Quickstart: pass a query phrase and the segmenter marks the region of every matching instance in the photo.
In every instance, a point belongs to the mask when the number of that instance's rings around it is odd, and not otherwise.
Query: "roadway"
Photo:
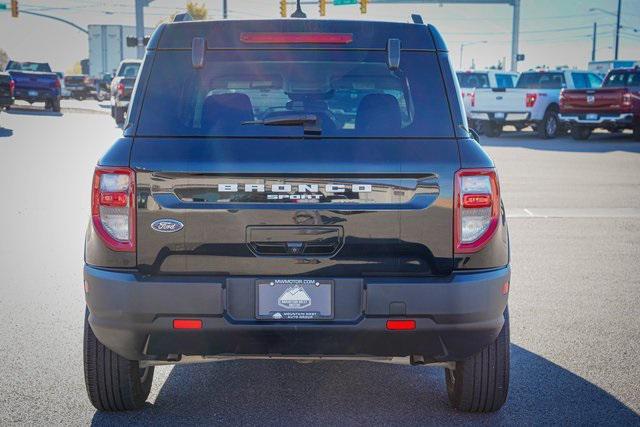
[[[144,424],[380,425],[471,424],[640,424],[640,230],[640,145],[625,135],[598,134],[585,143],[565,138],[543,142],[530,133],[506,133],[500,138],[483,138],[483,143],[499,167],[503,196],[510,218],[513,270],[510,305],[512,328],[512,371],[510,397],[502,411],[491,415],[470,415],[454,412],[447,403],[442,369],[349,362],[313,363],[245,361],[158,368],[148,406],[138,413],[116,414],[97,413],[86,398],[82,367],[82,326],[84,309],[82,279],[83,237],[88,218],[91,176],[96,160],[121,132],[107,113],[109,109],[92,101],[64,101],[62,115],[23,109],[0,113],[0,175],[2,208],[0,212],[0,358],[0,423],[81,425]]]

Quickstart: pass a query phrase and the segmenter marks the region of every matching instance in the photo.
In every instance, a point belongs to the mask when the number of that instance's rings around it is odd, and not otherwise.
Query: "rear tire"
[[[574,125],[572,125],[571,130],[571,135],[574,140],[587,140],[590,136],[592,132],[592,129],[584,126]]]
[[[121,107],[115,107],[114,110],[114,117],[116,124],[120,125],[124,124],[125,120],[125,109]]]
[[[537,129],[538,134],[541,138],[546,139],[551,139],[555,138],[558,134],[560,129],[560,125],[557,112],[552,107],[546,111],[542,120]]]
[[[60,102],[61,102],[59,98],[58,98],[51,101],[51,108],[53,112],[60,112],[61,110]]]
[[[84,365],[85,383],[88,396],[93,406],[100,411],[119,411],[136,410],[143,407],[150,392],[154,371],[154,366],[141,369],[138,361],[130,361],[120,356],[103,345],[95,336],[88,321],[88,308],[85,312],[84,335]]]
[[[454,408],[466,412],[493,412],[499,410],[505,402],[508,394],[510,358],[509,315],[507,307],[504,314],[505,321],[502,330],[494,342],[490,344],[474,355],[455,363],[455,370],[445,368],[445,376],[448,395],[450,402]]]
[[[502,133],[503,127],[502,125],[494,122],[488,121],[490,122],[484,122],[483,130],[485,135],[489,137],[498,137]]]

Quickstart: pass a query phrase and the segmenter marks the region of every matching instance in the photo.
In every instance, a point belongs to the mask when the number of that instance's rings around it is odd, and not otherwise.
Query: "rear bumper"
[[[55,99],[59,97],[59,94],[57,90],[45,89],[38,89],[16,88],[14,95],[15,100],[23,100],[29,102],[41,102]]]
[[[408,279],[404,278],[367,279],[335,278],[335,319],[331,321],[295,322],[257,321],[255,315],[254,278],[175,277],[145,278],[135,273],[106,270],[85,266],[84,272],[86,299],[90,313],[89,322],[95,334],[103,344],[126,358],[134,360],[179,360],[181,356],[230,356],[271,355],[383,357],[421,355],[428,361],[446,361],[459,360],[476,352],[495,339],[502,327],[507,298],[502,292],[503,284],[510,280],[510,268],[476,272],[455,273],[445,278]],[[203,329],[195,331],[174,330],[171,323],[177,318],[197,318],[203,320]],[[386,320],[391,319],[416,319],[416,329],[412,331],[386,331]]]
[[[4,96],[0,96],[0,108],[10,106],[14,103],[14,101],[13,97]]]
[[[471,112],[470,115],[471,119],[475,120],[501,122],[505,123],[512,122],[525,122],[530,121],[532,115],[528,112],[505,112],[501,113],[495,112]]]
[[[594,127],[598,127],[610,125],[623,126],[631,126],[634,122],[634,113],[608,114],[597,115],[597,117],[588,119],[586,114],[564,114],[559,114],[560,121],[572,124],[577,124]]]

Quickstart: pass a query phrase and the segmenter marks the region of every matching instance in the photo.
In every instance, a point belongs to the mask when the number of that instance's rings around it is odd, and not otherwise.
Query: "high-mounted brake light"
[[[254,32],[250,33],[242,32],[239,39],[244,43],[271,44],[292,44],[297,43],[302,44],[306,43],[311,44],[350,44],[353,40],[353,35],[349,33],[274,33],[276,32],[264,33]]]
[[[462,169],[455,174],[454,215],[454,252],[459,253],[470,253],[478,251],[488,243],[493,236],[497,228],[500,214],[500,198],[499,185],[496,173],[493,169]]]
[[[92,222],[95,230],[106,246],[113,250],[131,252],[135,251],[136,244],[135,235],[136,237],[135,175],[134,171],[128,168],[96,167],[94,174],[92,188]]]
[[[538,94],[536,93],[527,93],[526,96],[526,107],[528,107],[529,108],[534,106],[537,100]]]

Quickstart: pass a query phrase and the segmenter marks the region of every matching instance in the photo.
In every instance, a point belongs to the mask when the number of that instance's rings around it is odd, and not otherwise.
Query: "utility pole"
[[[593,25],[592,47],[591,60],[591,61],[595,61],[596,59],[596,50],[597,30],[597,22],[594,22]]]
[[[223,19],[227,19],[228,17],[228,7],[227,0],[222,0],[223,18]]]
[[[616,30],[615,35],[616,33],[615,42],[615,60],[618,60],[619,48],[619,36],[620,26],[621,10],[621,6],[622,0],[618,0],[617,14],[616,25]]]
[[[141,60],[144,56],[144,32],[145,34],[143,9],[147,2],[146,0],[135,0],[135,8],[136,28],[137,50],[137,58]]]
[[[519,37],[520,11],[520,0],[513,0],[512,36],[511,63],[510,71],[517,72],[518,59],[519,51],[518,53]]]

